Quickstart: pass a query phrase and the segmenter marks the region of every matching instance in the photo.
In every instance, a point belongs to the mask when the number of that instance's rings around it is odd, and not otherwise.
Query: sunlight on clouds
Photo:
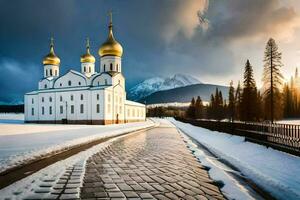
[[[208,20],[204,18],[203,14],[207,11],[209,3],[209,0],[189,0],[185,1],[182,1],[178,2],[178,5],[176,9],[172,14],[172,19],[174,19],[174,21],[166,25],[166,30],[164,34],[164,38],[168,41],[172,40],[178,33],[178,32],[182,31],[187,38],[191,38],[194,34],[195,29],[199,26],[201,26],[205,31],[208,27]]]

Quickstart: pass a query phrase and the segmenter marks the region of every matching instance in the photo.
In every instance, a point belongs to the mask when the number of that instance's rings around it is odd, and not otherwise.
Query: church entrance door
[[[117,114],[116,117],[116,124],[120,123],[119,122],[119,114]]]

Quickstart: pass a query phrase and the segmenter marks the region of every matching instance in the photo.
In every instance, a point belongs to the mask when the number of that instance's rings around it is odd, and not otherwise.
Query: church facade
[[[30,123],[59,123],[82,124],[111,124],[144,121],[146,117],[146,108],[144,104],[126,100],[125,79],[122,73],[122,61],[123,47],[114,39],[112,20],[110,20],[108,38],[99,48],[100,64],[99,71],[97,72],[95,64],[96,59],[90,52],[89,40],[87,40],[86,53],[80,57],[81,65],[81,72],[71,70],[60,77],[60,58],[55,54],[54,49],[53,39],[51,39],[50,49],[50,53],[44,57],[43,61],[44,71],[44,78],[39,81],[38,86],[38,90],[30,92],[25,94],[24,102],[25,110],[25,122]]]

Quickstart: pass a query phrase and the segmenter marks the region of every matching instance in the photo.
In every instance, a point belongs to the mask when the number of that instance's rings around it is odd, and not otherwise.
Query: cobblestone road
[[[205,169],[196,159],[188,149],[180,135],[176,129],[164,123],[160,127],[125,137],[116,141],[107,148],[89,158],[87,162],[83,186],[81,189],[81,199],[178,199],[224,199],[219,189],[208,176],[208,172]]]

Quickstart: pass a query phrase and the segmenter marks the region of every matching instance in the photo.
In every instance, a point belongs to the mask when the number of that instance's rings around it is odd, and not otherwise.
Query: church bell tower
[[[112,13],[111,11],[110,14],[110,20],[108,28],[109,29],[108,36],[107,40],[102,44],[98,51],[100,58],[100,72],[117,72],[121,73],[122,70],[121,59],[123,53],[123,49],[121,45],[114,37],[113,32]]]
[[[54,51],[54,42],[53,38],[51,38],[50,45],[50,50],[49,54],[45,56],[43,60],[44,70],[44,78],[54,77],[58,77],[59,76],[59,72],[60,58],[57,56],[56,55]]]

